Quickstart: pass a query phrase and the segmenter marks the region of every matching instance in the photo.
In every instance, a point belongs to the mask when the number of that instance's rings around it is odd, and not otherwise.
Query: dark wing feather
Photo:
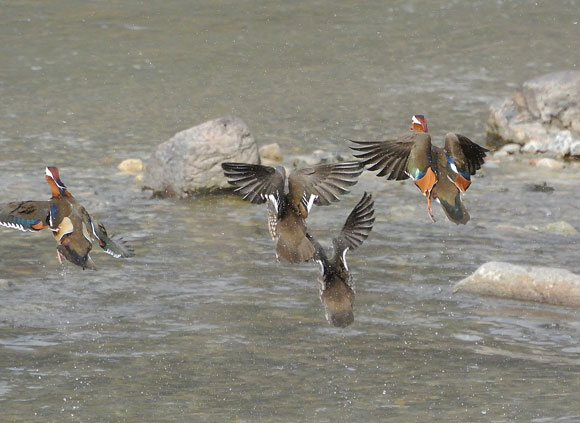
[[[348,248],[351,250],[358,248],[368,236],[372,229],[374,221],[374,202],[371,194],[365,192],[357,205],[353,209],[347,218],[339,236],[334,241],[336,252],[342,255],[342,250]]]
[[[104,226],[86,212],[86,210],[83,210],[83,219],[89,231],[91,231],[91,235],[98,243],[101,248],[108,254],[116,258],[126,258],[134,256],[134,251],[122,240],[113,241],[109,236]]]
[[[305,233],[306,236],[313,246],[315,250],[313,257],[314,260],[318,262],[321,266],[321,274],[325,274],[327,272],[329,264],[328,262],[328,258],[324,249],[318,241],[312,236],[309,233]]]
[[[408,179],[409,175],[405,172],[408,159],[412,148],[414,144],[413,134],[409,134],[401,137],[395,140],[375,141],[361,141],[351,140],[355,145],[349,147],[355,151],[354,156],[361,159],[364,166],[368,166],[368,170],[374,171],[379,170],[378,176],[385,176],[389,180],[401,180]]]
[[[17,229],[24,231],[37,231],[45,228],[49,226],[50,212],[50,201],[25,201],[21,202],[12,202],[0,207],[0,225],[8,228]]]
[[[227,178],[229,183],[235,187],[234,193],[243,194],[243,199],[251,202],[255,204],[261,204],[267,201],[269,195],[274,195],[279,203],[284,194],[284,186],[286,177],[284,168],[280,166],[274,167],[252,164],[236,163],[226,162],[221,165]]]
[[[461,134],[447,133],[445,140],[445,149],[453,158],[458,169],[462,172],[468,173],[470,175],[474,175],[481,167],[483,165],[486,154],[489,150],[480,146]]]
[[[348,187],[357,183],[357,178],[361,174],[363,169],[360,162],[354,161],[318,165],[311,168],[306,168],[300,169],[292,173],[289,178],[289,186],[290,198],[293,204],[298,204],[298,201],[308,201],[310,196],[315,195],[314,205],[326,205],[339,200],[339,196],[349,192]]]

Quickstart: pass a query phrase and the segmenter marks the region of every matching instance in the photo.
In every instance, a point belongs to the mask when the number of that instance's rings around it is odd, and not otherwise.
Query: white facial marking
[[[414,114],[412,118],[412,123],[422,125],[422,124],[419,120]]]
[[[47,177],[48,175],[55,183],[59,188],[67,188],[63,185],[60,185],[57,181],[53,174],[52,173],[49,169],[48,167],[47,167],[45,172]]]

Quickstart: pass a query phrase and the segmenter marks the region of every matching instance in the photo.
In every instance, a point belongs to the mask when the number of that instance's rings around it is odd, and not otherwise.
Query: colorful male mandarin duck
[[[346,262],[346,255],[348,251],[353,250],[360,246],[368,236],[372,229],[374,221],[374,203],[371,195],[365,192],[362,198],[349,215],[338,237],[333,239],[333,256],[330,260],[321,246],[310,234],[306,234],[315,248],[314,260],[319,263],[321,270],[319,280],[319,289],[320,299],[325,309],[325,315],[328,322],[337,327],[346,327],[354,321],[353,307],[355,292],[351,274]]]
[[[62,256],[79,267],[97,270],[89,254],[92,248],[92,240],[96,240],[104,251],[116,258],[124,258],[132,256],[132,252],[126,246],[116,243],[110,239],[104,226],[90,216],[83,206],[79,204],[59,178],[58,167],[47,167],[45,177],[51,189],[52,195],[50,201],[33,201],[13,202],[0,207],[0,225],[10,228],[26,231],[39,231],[48,227],[52,232],[57,243],[57,258],[62,264]]]
[[[445,136],[445,148],[437,147],[431,144],[431,137],[428,132],[426,118],[422,115],[413,115],[410,128],[413,132],[404,135],[395,140],[377,141],[351,141],[356,144],[350,148],[357,152],[353,156],[363,159],[362,163],[370,170],[379,170],[378,177],[384,176],[389,180],[403,180],[410,177],[427,199],[427,211],[432,221],[435,222],[431,206],[432,197],[440,203],[449,220],[457,224],[466,224],[470,217],[461,200],[461,196],[471,184],[471,178],[484,162],[487,150],[461,134],[449,133]]]
[[[259,205],[267,201],[269,230],[276,245],[276,257],[284,259],[291,263],[298,263],[312,259],[314,252],[314,248],[306,236],[306,219],[313,204],[326,205],[339,200],[339,196],[348,192],[346,187],[356,184],[357,178],[363,171],[359,162],[341,162],[330,164],[323,164],[294,171],[288,178],[288,192],[285,187],[287,179],[285,169],[281,166],[273,167],[254,164],[234,163],[221,163],[229,183],[236,187],[234,193],[244,194],[243,199]]]

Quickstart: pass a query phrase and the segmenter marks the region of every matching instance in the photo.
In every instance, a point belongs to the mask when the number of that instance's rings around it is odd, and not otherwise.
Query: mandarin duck
[[[282,258],[291,263],[298,263],[312,259],[314,252],[314,248],[306,236],[306,219],[313,204],[323,206],[339,200],[339,196],[349,192],[346,187],[356,184],[357,178],[363,170],[359,162],[342,162],[330,164],[321,164],[313,167],[296,170],[287,177],[283,166],[272,167],[262,165],[226,162],[221,164],[229,183],[235,187],[234,192],[243,195],[243,199],[255,204],[267,203],[269,232],[276,243],[276,258]],[[288,188],[286,192],[286,181]]]
[[[365,192],[361,199],[348,216],[339,236],[332,240],[333,248],[333,257],[329,259],[323,247],[309,234],[306,234],[315,249],[314,260],[320,264],[319,291],[320,299],[324,307],[326,319],[334,326],[343,328],[351,324],[354,320],[353,307],[355,292],[352,277],[346,262],[346,255],[348,251],[358,248],[368,236],[372,229],[374,221],[374,202],[371,195]]]
[[[51,230],[57,243],[57,257],[61,265],[63,257],[72,263],[86,269],[97,270],[89,254],[92,248],[92,241],[95,240],[104,251],[116,258],[125,258],[133,255],[131,250],[121,243],[115,243],[108,235],[105,227],[95,219],[80,205],[60,179],[58,167],[46,167],[45,177],[50,187],[52,195],[51,199],[47,201],[33,201],[13,202],[0,206],[0,225],[10,228],[25,231],[39,231],[46,228]]]
[[[372,171],[379,170],[378,177],[385,176],[387,180],[403,180],[410,177],[421,192],[427,199],[427,212],[432,221],[436,222],[431,207],[431,198],[439,202],[449,220],[457,224],[466,224],[470,217],[461,200],[461,194],[467,190],[471,183],[471,178],[484,162],[487,150],[460,134],[450,133],[446,135],[444,148],[432,145],[424,115],[413,115],[410,128],[412,132],[393,140],[377,141],[350,141],[356,144],[350,147],[355,151],[354,156],[363,159],[362,164]]]

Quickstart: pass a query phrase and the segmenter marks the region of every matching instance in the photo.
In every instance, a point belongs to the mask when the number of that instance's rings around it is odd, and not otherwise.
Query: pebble
[[[543,168],[552,169],[563,169],[565,166],[563,162],[550,158],[542,158],[535,161],[535,166]]]
[[[283,161],[283,156],[280,147],[278,143],[268,144],[263,146],[259,148],[259,154],[262,161],[279,162]]]
[[[501,153],[505,153],[511,155],[511,154],[515,154],[520,152],[521,147],[519,144],[515,143],[510,143],[505,145],[495,154]]]
[[[138,159],[127,159],[123,161],[118,165],[118,168],[122,173],[133,174],[144,171],[144,165],[142,160]]]
[[[547,149],[545,144],[539,141],[529,141],[521,148],[521,152],[525,153],[534,154],[538,153],[539,152],[545,152]]]

